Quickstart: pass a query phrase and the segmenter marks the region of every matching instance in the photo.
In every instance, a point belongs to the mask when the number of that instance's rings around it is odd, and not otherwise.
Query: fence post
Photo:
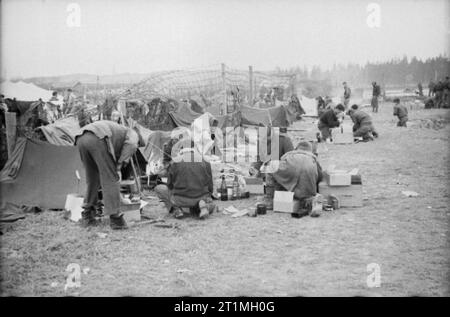
[[[297,96],[298,96],[297,91],[297,75],[295,72],[291,78],[291,84],[292,90],[291,95],[294,94]]]
[[[221,64],[222,74],[222,89],[224,93],[223,107],[222,111],[222,115],[226,115],[227,113],[227,96],[226,85],[225,68],[225,64],[223,63]]]
[[[248,95],[249,105],[251,107],[253,107],[253,70],[252,66],[249,66],[249,97]]]
[[[13,153],[16,141],[17,133],[17,120],[16,113],[14,112],[5,112],[5,119],[6,133],[7,147],[8,159],[12,157],[12,153]]]

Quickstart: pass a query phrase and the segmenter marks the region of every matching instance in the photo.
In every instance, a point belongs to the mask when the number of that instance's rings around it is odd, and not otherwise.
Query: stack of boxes
[[[333,170],[323,171],[324,179],[319,185],[319,193],[325,197],[332,195],[338,199],[340,207],[359,207],[363,206],[363,195],[361,174],[358,174],[358,168],[351,171],[337,170],[331,169]]]

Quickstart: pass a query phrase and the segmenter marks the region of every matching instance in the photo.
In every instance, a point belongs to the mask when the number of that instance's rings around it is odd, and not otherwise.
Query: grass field
[[[10,226],[1,237],[1,295],[36,296],[240,296],[355,296],[450,296],[450,267],[449,150],[450,110],[412,110],[410,116],[410,128],[397,128],[392,113],[392,104],[382,102],[379,114],[373,115],[380,137],[373,142],[348,145],[330,145],[318,155],[322,165],[336,164],[340,168],[359,168],[363,178],[364,208],[340,209],[317,218],[292,219],[289,215],[270,213],[264,216],[233,218],[219,212],[203,222],[192,218],[177,220],[170,218],[158,203],[151,203],[144,213],[155,218],[162,218],[169,227],[158,227],[154,224],[147,224],[121,232],[113,232],[105,225],[98,228],[84,229],[63,218],[62,212],[46,211],[40,214],[30,214]],[[67,275],[66,268],[71,263],[77,263],[86,273],[81,273],[81,287],[63,291]],[[380,287],[369,288],[366,281],[370,273],[366,268],[371,262],[380,266],[381,280]],[[441,118],[447,122],[444,128],[438,130],[419,126],[420,119]],[[418,192],[419,197],[406,197],[401,193],[405,190]],[[253,205],[253,200],[241,200],[239,205]],[[97,233],[107,233],[105,238]]]

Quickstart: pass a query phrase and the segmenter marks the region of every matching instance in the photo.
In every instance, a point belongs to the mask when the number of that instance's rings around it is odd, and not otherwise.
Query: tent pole
[[[221,64],[222,74],[222,88],[224,95],[222,111],[222,115],[226,115],[227,113],[227,96],[226,85],[225,68],[225,64],[223,63]]]
[[[133,159],[136,159],[136,163],[137,161],[137,157],[134,153],[130,161],[132,168],[133,173],[135,180],[136,185],[139,192],[140,197],[142,197],[142,193],[140,181],[140,177],[138,177]],[[121,124],[126,127],[123,113],[120,111],[121,120]]]
[[[16,113],[14,112],[5,112],[6,137],[7,143],[7,149],[8,159],[12,157],[12,153],[13,153],[16,142],[17,134],[17,120]]]
[[[252,66],[249,66],[249,97],[248,95],[249,101],[249,107],[253,107],[253,70]]]

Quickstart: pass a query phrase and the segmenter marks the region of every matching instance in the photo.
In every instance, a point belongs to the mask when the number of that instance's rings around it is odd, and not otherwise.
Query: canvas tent
[[[305,116],[318,116],[317,107],[317,101],[313,98],[309,98],[305,96],[301,96],[300,99],[301,105],[305,112]]]
[[[6,81],[0,84],[0,92],[7,98],[12,98],[10,99],[16,98],[16,100],[25,101],[36,101],[40,99],[44,101],[49,100],[52,96],[52,92],[48,90],[39,87],[31,83],[26,83],[21,81],[17,82]]]
[[[12,156],[8,161],[0,174],[0,206],[4,206],[7,202],[20,205],[38,206],[42,208],[56,208],[60,209],[64,208],[67,194],[79,192],[82,195],[85,191],[85,173],[77,148],[73,146],[57,146],[41,141],[23,138],[19,138]],[[76,174],[78,169],[81,180],[78,188]]]

